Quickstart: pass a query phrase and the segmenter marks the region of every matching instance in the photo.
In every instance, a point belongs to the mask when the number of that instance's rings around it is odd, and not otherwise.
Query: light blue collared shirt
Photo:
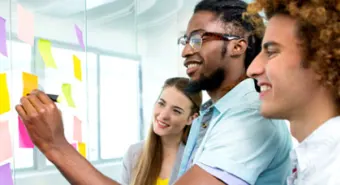
[[[180,167],[178,178],[184,174],[189,168],[196,164],[209,173],[229,185],[248,185],[282,185],[286,184],[286,180],[290,173],[291,166],[289,156],[292,146],[291,136],[286,124],[283,120],[275,120],[267,119],[261,116],[259,111],[260,105],[259,95],[255,89],[253,79],[246,79],[240,83],[214,104],[210,102],[204,104],[200,116],[193,122]],[[202,127],[203,124],[208,124],[207,128]]]

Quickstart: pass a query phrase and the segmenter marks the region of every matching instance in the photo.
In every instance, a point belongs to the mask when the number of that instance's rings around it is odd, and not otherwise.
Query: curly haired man
[[[292,152],[292,174],[288,179],[288,184],[309,185],[319,184],[328,185],[340,184],[338,176],[340,169],[340,71],[340,0],[285,0],[257,0],[248,7],[248,13],[254,13],[264,10],[268,22],[263,41],[261,53],[257,56],[248,69],[247,74],[251,77],[257,79],[261,90],[260,97],[262,101],[261,110],[262,115],[269,118],[286,119],[290,121],[292,134],[300,143]]]

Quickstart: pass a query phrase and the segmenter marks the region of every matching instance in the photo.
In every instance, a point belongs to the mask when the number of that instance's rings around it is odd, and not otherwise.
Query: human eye
[[[165,106],[165,103],[161,100],[160,100],[156,103],[161,106]]]
[[[182,111],[181,111],[177,109],[172,110],[176,113],[175,114],[179,115],[182,114]]]
[[[270,48],[270,47],[266,49],[265,52],[268,58],[271,58],[278,54],[280,52],[275,48]]]
[[[199,37],[194,36],[190,38],[190,44],[193,48],[197,49],[201,47],[202,41],[203,40]]]

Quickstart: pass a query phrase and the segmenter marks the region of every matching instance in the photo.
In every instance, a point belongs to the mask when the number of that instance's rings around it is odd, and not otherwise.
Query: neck
[[[244,73],[237,76],[231,76],[226,77],[224,81],[223,81],[221,85],[218,89],[211,91],[207,91],[211,99],[214,103],[216,102],[226,94],[237,85],[242,81],[247,78],[245,74],[246,73]]]
[[[164,153],[165,154],[173,151],[177,151],[181,141],[181,135],[172,135],[168,136],[162,136],[161,139],[163,149]]]
[[[310,99],[308,104],[304,105],[304,107],[298,107],[299,111],[294,110],[294,114],[289,120],[291,124],[291,131],[293,136],[300,142],[301,142],[309,136],[314,131],[328,120],[339,115],[339,110],[336,103],[332,97],[334,97],[329,93],[321,92],[317,94],[319,95],[314,95],[314,97]]]

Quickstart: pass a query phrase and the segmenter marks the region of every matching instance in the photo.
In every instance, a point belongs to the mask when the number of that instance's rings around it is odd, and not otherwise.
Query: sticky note
[[[0,162],[4,162],[3,161],[8,159],[12,157],[12,147],[10,133],[9,128],[8,121],[1,121],[0,124]]]
[[[42,57],[46,67],[51,68],[57,68],[56,64],[52,55],[51,48],[51,42],[47,40],[41,39],[39,39],[38,43],[38,47],[41,57]]]
[[[11,172],[11,169],[10,164],[6,164],[2,166],[0,166],[0,184],[3,185],[12,185],[14,184]]]
[[[82,123],[75,115],[74,117],[74,121],[73,138],[75,141],[82,142]]]
[[[86,158],[86,144],[81,142],[79,143],[78,144],[78,150],[81,155]]]
[[[82,77],[81,62],[79,58],[77,58],[74,54],[73,56],[74,72],[75,77],[79,80],[82,81]]]
[[[31,45],[32,47],[34,44],[34,17],[32,13],[26,10],[19,4],[17,5],[18,23],[18,38],[24,42],[25,42]]]
[[[71,145],[77,150],[77,143],[72,143]]]
[[[4,18],[0,17],[0,53],[7,57],[8,55],[7,51],[6,38],[6,20]]]
[[[38,89],[38,77],[35,75],[28,73],[24,72],[22,73],[23,87],[23,96],[25,96],[33,90],[36,89]]]
[[[22,148],[34,148],[34,146],[33,142],[32,142],[30,137],[25,126],[20,117],[18,117],[19,135],[19,147]]]
[[[6,73],[0,73],[0,105],[0,114],[2,114],[10,111],[10,100],[8,88],[7,81]]]
[[[79,45],[85,50],[85,47],[83,39],[83,34],[79,27],[76,25],[75,26],[75,30]]]
[[[64,101],[64,97],[61,95],[59,95],[57,99],[57,103],[62,103]]]
[[[63,84],[62,87],[62,91],[66,100],[68,104],[68,106],[75,108],[76,107],[74,101],[72,97],[72,93],[71,84]]]

